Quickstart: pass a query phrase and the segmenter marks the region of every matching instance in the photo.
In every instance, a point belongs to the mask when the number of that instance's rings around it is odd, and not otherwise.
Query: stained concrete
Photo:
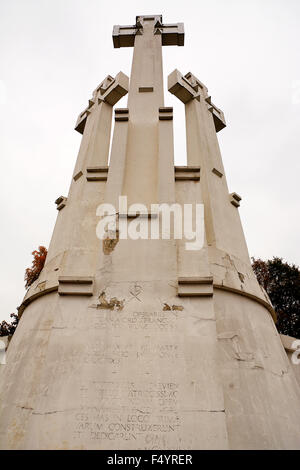
[[[165,106],[163,88],[162,45],[184,45],[183,24],[163,25],[161,15],[137,17],[136,24],[125,28],[115,27],[113,37],[115,47],[134,47],[130,86],[126,75],[107,76],[95,90],[87,108],[80,115],[75,127],[83,136],[68,195],[58,214],[45,266],[39,278],[29,289],[21,306],[22,318],[7,351],[7,364],[0,367],[0,448],[5,449],[300,449],[300,390],[293,367],[285,352],[274,324],[274,313],[268,297],[258,284],[252,269],[236,202],[242,203],[229,191],[216,134],[226,126],[223,112],[213,104],[206,86],[190,72],[184,75],[177,70],[169,76],[169,90],[182,101],[186,115],[187,149],[187,167],[174,169],[172,108]],[[185,240],[99,240],[96,235],[97,207],[103,202],[116,205],[119,195],[127,195],[130,203],[203,203],[205,211],[205,233],[203,249],[193,252],[185,250]],[[129,90],[127,108],[115,110],[115,122],[109,160],[109,145],[113,106]]]

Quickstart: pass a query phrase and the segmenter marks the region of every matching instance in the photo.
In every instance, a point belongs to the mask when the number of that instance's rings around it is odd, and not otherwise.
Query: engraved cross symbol
[[[141,299],[138,297],[139,295],[142,291],[142,287],[137,284],[135,284],[133,288],[130,290],[130,294],[137,300],[141,302]],[[132,300],[131,298],[130,300]]]

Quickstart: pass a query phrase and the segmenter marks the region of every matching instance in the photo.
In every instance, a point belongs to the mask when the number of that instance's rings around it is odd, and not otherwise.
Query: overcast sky
[[[1,220],[0,245],[1,249],[0,278],[1,299],[0,320],[9,316],[21,302],[24,295],[24,270],[32,264],[31,252],[42,244],[48,248],[57,213],[54,201],[58,196],[67,194],[80,143],[81,135],[73,130],[78,115],[86,106],[92,92],[107,74],[115,75],[121,70],[129,76],[133,49],[113,49],[111,36],[113,24],[133,24],[138,14],[163,14],[164,23],[185,22],[185,47],[164,47],[165,86],[168,73],[177,68],[184,74],[190,71],[208,87],[214,103],[224,111],[228,127],[218,134],[230,192],[236,191],[243,198],[240,211],[250,255],[266,259],[277,255],[300,266],[299,234],[300,138],[300,0],[192,0],[188,2],[173,0],[104,1],[98,0],[0,0],[0,94]],[[165,105],[174,106],[175,146],[176,164],[185,164],[184,106],[172,95],[166,92]]]

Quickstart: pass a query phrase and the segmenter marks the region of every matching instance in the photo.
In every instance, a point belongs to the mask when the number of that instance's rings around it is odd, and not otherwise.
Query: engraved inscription
[[[103,311],[103,312],[96,311],[95,318],[94,328],[102,329],[106,327],[127,329],[161,331],[174,331],[177,327],[176,322],[178,318],[178,313],[174,312],[160,311],[149,312],[147,311],[121,312],[119,312],[117,316],[114,312]]]
[[[177,409],[177,398],[179,385],[171,382],[157,382],[141,383],[127,382],[121,383],[98,381],[88,385],[83,385],[81,389],[82,395],[82,409],[75,414],[74,437],[81,440],[103,441],[105,447],[105,442],[115,442],[138,441],[141,447],[147,449],[154,449],[166,445],[165,437],[169,435],[176,435],[180,428],[180,419]],[[89,406],[90,392],[96,393],[98,406]],[[123,410],[126,404],[126,411]]]

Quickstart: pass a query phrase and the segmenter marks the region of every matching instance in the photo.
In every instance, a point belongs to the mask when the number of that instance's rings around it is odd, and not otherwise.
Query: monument
[[[0,373],[0,448],[5,449],[300,449],[300,389],[275,327],[273,310],[267,295],[260,287],[252,270],[238,210],[242,197],[228,189],[216,134],[225,127],[224,114],[213,103],[205,85],[190,72],[183,75],[176,69],[168,76],[168,90],[184,104],[186,120],[187,166],[174,166],[173,145],[173,109],[164,103],[162,55],[162,46],[184,46],[184,24],[164,24],[161,15],[137,16],[134,26],[115,26],[113,30],[113,47],[134,47],[130,81],[122,71],[114,77],[108,75],[94,91],[85,110],[79,116],[76,127],[82,138],[68,197],[61,196],[56,200],[58,215],[45,266],[38,279],[29,289],[20,308],[22,318],[8,348],[6,362]],[[203,240],[189,249],[189,232],[180,238],[171,230],[171,236],[136,236],[138,230],[156,235],[164,207],[203,207]],[[99,236],[99,226],[107,215],[111,218],[104,237]],[[127,108],[112,108],[128,92]],[[102,207],[112,207],[112,214],[103,214]],[[197,223],[197,213],[191,210],[192,223]],[[113,114],[114,126],[111,148],[110,139]],[[126,238],[124,227],[132,234]]]

